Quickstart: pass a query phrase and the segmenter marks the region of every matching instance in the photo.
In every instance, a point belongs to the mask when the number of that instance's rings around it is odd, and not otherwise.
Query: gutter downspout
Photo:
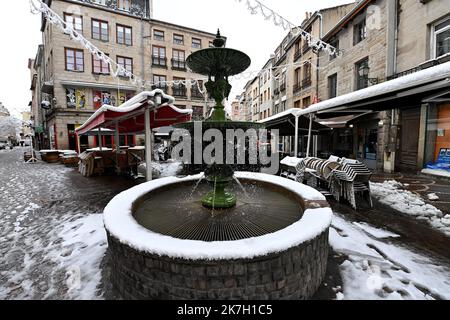
[[[320,61],[319,57],[320,53],[318,50],[317,54],[316,67],[316,96],[318,102],[319,100],[319,73]],[[322,41],[323,35],[323,17],[319,10],[319,12],[317,14],[320,20],[320,26],[319,37]]]

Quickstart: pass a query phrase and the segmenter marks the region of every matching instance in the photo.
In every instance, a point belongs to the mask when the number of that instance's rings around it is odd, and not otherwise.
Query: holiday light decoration
[[[156,86],[156,87],[165,85],[169,87],[178,86],[183,86],[192,88],[197,87],[198,91],[204,96],[206,96],[206,89],[204,85],[208,80],[207,78],[191,79],[154,82],[142,79],[131,72],[121,65],[118,64],[73,28],[73,26],[67,23],[45,3],[40,0],[29,0],[32,14],[42,14],[50,24],[54,25],[64,33],[69,35],[72,40],[77,42],[100,60],[110,66],[112,76],[117,78],[122,77],[126,77],[130,79],[134,85],[142,88]],[[302,61],[253,71],[249,71],[230,77],[230,80],[248,80],[253,79],[265,72],[273,73],[278,69],[295,67],[309,64],[313,67],[318,68],[309,60]],[[264,13],[267,18],[272,19],[281,25],[286,26],[289,22],[272,11],[268,14]],[[257,1],[259,6],[252,8],[252,12],[258,13],[258,8],[263,11],[265,7]],[[273,77],[277,81],[281,80],[282,74]]]
[[[248,9],[252,15],[260,14],[268,21],[272,21],[275,26],[281,26],[285,30],[290,32],[294,37],[301,36],[301,38],[307,42],[308,46],[315,50],[316,52],[325,51],[332,56],[336,55],[339,53],[338,49],[327,43],[319,39],[314,37],[309,33],[294,24],[259,1],[257,0],[245,0],[245,3]],[[243,0],[234,0],[240,3],[244,2]]]

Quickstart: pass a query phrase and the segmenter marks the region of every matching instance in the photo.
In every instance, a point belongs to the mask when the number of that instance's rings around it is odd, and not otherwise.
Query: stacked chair
[[[328,160],[316,158],[306,158],[299,162],[296,168],[297,172],[296,179],[297,182],[304,183],[316,189],[319,183],[326,186],[337,201],[343,199],[348,201],[355,210],[356,208],[356,201],[355,197],[356,193],[361,193],[368,202],[371,207],[373,206],[370,191],[370,180],[372,173],[365,164],[358,161],[331,156]]]

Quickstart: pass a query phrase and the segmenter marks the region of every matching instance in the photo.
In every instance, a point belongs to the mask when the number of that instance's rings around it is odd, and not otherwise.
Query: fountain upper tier
[[[223,47],[225,44],[225,40],[220,35],[219,31],[216,38],[213,42],[214,47],[200,50],[193,53],[186,60],[187,64],[192,71],[199,74],[211,76],[226,76],[224,77],[235,75],[243,72],[250,66],[251,60],[249,56],[242,52],[237,50]]]

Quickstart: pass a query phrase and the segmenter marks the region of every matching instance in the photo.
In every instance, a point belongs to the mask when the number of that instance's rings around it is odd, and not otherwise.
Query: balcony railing
[[[204,99],[204,97],[202,93],[196,88],[195,89],[191,89],[191,98],[194,99]]]
[[[302,89],[305,89],[310,87],[312,82],[311,83],[311,78],[307,78],[303,80],[302,81]]]
[[[166,94],[168,91],[168,86],[166,85],[153,85],[152,88],[153,90],[158,89],[159,89],[165,92]]]
[[[174,97],[187,97],[187,92],[186,87],[173,87],[172,89],[172,93]]]
[[[301,92],[302,86],[300,83],[295,83],[297,84],[294,84],[293,88],[293,92],[294,94],[299,92],[300,90]]]
[[[159,67],[167,68],[167,58],[163,57],[156,56],[152,56],[152,66]]]
[[[185,60],[176,59],[172,59],[171,61],[172,65],[172,69],[175,70],[186,71],[186,64]]]

